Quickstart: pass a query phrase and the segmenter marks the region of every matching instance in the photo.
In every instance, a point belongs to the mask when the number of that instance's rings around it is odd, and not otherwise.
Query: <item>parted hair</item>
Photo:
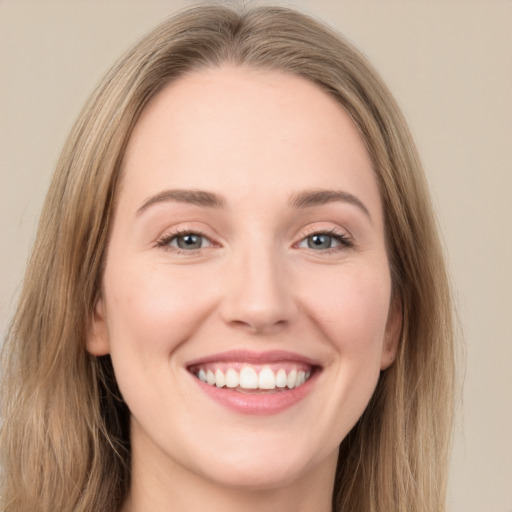
[[[224,63],[280,71],[304,77],[335,98],[354,121],[370,155],[381,195],[394,297],[401,303],[403,319],[399,350],[394,364],[381,374],[375,393],[362,417],[341,443],[332,504],[335,512],[432,512],[444,510],[454,386],[454,353],[452,311],[448,280],[437,226],[421,164],[406,123],[390,92],[361,53],[336,32],[295,9],[266,6],[245,8],[214,4],[192,7],[166,20],[135,45],[108,73],[81,111],[63,150],[46,198],[18,306],[3,349],[2,417],[3,423],[0,440],[2,512],[118,512],[130,487],[129,412],[118,391],[109,356],[95,357],[86,352],[85,342],[101,287],[104,261],[124,151],[133,128],[146,104],[168,83],[193,70],[218,67]]]

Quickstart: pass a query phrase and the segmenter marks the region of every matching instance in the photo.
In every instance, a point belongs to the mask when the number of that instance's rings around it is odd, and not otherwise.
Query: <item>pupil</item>
[[[327,249],[331,247],[332,240],[331,236],[327,235],[318,234],[311,236],[308,240],[308,244],[309,248],[318,249],[318,248],[323,249]]]
[[[199,235],[192,234],[188,234],[182,236],[178,238],[177,243],[178,247],[184,249],[195,249],[201,247],[202,240]]]

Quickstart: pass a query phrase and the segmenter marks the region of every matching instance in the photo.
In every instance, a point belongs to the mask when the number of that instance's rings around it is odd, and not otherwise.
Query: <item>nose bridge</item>
[[[225,321],[231,324],[245,327],[254,331],[274,330],[277,326],[282,326],[290,322],[294,314],[293,296],[290,282],[287,278],[286,266],[283,260],[284,256],[278,247],[268,239],[258,241],[253,238],[240,246],[233,254],[230,265],[228,279],[229,285],[226,289],[223,312]]]

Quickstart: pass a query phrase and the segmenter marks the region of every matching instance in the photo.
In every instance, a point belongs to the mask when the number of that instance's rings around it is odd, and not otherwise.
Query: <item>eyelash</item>
[[[330,230],[313,230],[305,236],[298,242],[299,244],[314,236],[329,236],[340,245],[334,247],[322,250],[314,251],[319,253],[323,255],[328,255],[332,254],[352,248],[354,244],[350,237],[346,234],[341,232],[334,228]]]
[[[172,253],[187,255],[193,254],[203,248],[185,250],[178,247],[171,246],[170,243],[174,240],[182,236],[189,235],[194,235],[206,240],[213,246],[218,245],[213,242],[205,235],[198,231],[190,229],[176,229],[175,231],[166,234],[156,241],[156,246]],[[327,255],[352,248],[354,245],[352,241],[346,234],[342,233],[335,229],[329,230],[314,230],[307,234],[297,243],[293,245],[296,246],[302,243],[312,236],[329,236],[340,245],[330,248],[316,251],[311,249],[314,252]]]
[[[194,235],[202,238],[208,240],[210,244],[215,245],[208,237],[201,233],[195,230],[191,229],[181,229],[181,228],[169,233],[165,234],[157,241],[156,245],[161,248],[169,252],[177,254],[181,254],[188,255],[192,254],[201,249],[191,249],[185,250],[178,247],[171,246],[170,244],[173,240],[186,235]]]

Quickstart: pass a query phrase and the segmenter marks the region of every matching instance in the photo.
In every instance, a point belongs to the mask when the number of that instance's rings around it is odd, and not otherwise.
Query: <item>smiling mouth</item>
[[[213,387],[224,388],[243,393],[273,393],[286,391],[300,387],[308,381],[316,369],[312,365],[291,363],[281,364],[253,365],[247,364],[226,363],[220,364],[196,365],[188,369],[201,381]]]
[[[300,354],[278,350],[263,352],[258,352],[243,350],[234,350],[203,357],[187,363],[186,369],[204,393],[218,403],[236,413],[248,415],[270,415],[279,413],[299,403],[311,393],[323,368],[318,362]]]
[[[317,362],[297,353],[275,350],[262,353],[244,350],[234,350],[208,356],[194,361],[190,361],[186,369],[197,379],[209,389],[219,389],[225,392],[234,391],[243,394],[287,394],[293,390],[299,390],[323,369]]]

